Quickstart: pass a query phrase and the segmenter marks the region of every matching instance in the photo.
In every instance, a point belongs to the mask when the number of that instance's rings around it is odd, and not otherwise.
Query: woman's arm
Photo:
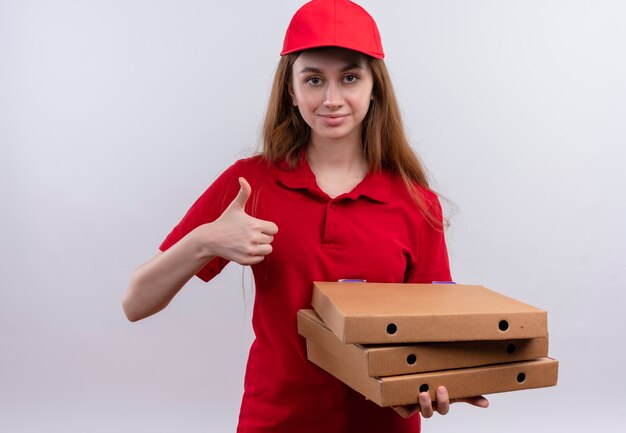
[[[254,218],[245,213],[245,205],[251,193],[251,187],[244,178],[240,178],[240,192],[216,221],[199,226],[190,232],[178,242],[166,251],[159,253],[141,266],[132,274],[129,286],[123,300],[123,309],[129,321],[136,321],[161,311],[190,279],[194,275],[216,256],[245,265],[251,265],[259,262],[272,251],[271,242],[278,229],[274,223]]]
[[[123,308],[127,318],[133,322],[155,314],[165,308],[185,284],[203,267],[214,257],[202,244],[196,233],[193,231],[165,252],[158,252],[155,256],[135,270],[131,277],[129,285],[123,300]]]

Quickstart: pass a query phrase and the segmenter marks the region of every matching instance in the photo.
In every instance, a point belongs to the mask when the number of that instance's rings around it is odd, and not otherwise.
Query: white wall
[[[155,253],[157,246],[201,191],[231,162],[254,151],[272,76],[288,20],[302,2],[293,0],[254,2],[111,0],[56,1],[0,0],[0,234],[0,431],[18,433],[233,431],[242,390],[242,376],[251,335],[249,324],[253,294],[250,273],[232,265],[209,285],[194,279],[164,312],[132,325],[123,317],[120,301],[132,270]],[[626,3],[619,1],[545,0],[361,1],[377,20],[411,139],[433,175],[434,186],[450,200],[449,248],[456,281],[482,284],[549,310],[551,354],[561,361],[559,387],[493,396],[487,411],[456,405],[448,416],[424,421],[425,432],[474,431],[614,431],[625,422],[623,328],[626,242],[623,164],[626,160]]]

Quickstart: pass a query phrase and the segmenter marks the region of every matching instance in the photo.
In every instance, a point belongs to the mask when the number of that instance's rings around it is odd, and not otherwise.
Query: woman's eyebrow
[[[362,64],[358,63],[349,63],[351,64],[347,64],[342,68],[341,68],[340,72],[344,72],[348,70],[359,69],[363,69],[364,67]],[[318,68],[312,66],[308,66],[304,68],[299,72],[300,74],[307,73],[320,73],[323,71]]]
[[[344,72],[349,70],[358,69],[364,69],[364,65],[361,63],[352,63],[348,64],[341,69],[341,72]]]

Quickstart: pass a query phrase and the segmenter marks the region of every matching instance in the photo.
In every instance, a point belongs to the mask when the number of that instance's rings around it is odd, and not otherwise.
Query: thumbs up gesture
[[[272,222],[261,220],[248,215],[245,211],[245,205],[251,194],[251,187],[245,179],[239,177],[240,189],[236,197],[224,211],[220,217],[212,223],[206,224],[211,226],[211,233],[206,235],[212,254],[243,265],[252,265],[260,262],[273,251],[271,243],[279,228]]]

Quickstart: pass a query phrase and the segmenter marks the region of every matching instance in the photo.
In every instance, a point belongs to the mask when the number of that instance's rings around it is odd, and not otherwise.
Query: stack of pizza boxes
[[[352,282],[316,282],[313,288],[312,309],[298,311],[298,332],[306,338],[307,356],[314,363],[380,406],[416,404],[420,392],[428,392],[434,401],[437,387],[446,386],[450,399],[557,385],[558,361],[548,357],[548,336],[546,312],[481,286],[453,284],[388,284]]]

